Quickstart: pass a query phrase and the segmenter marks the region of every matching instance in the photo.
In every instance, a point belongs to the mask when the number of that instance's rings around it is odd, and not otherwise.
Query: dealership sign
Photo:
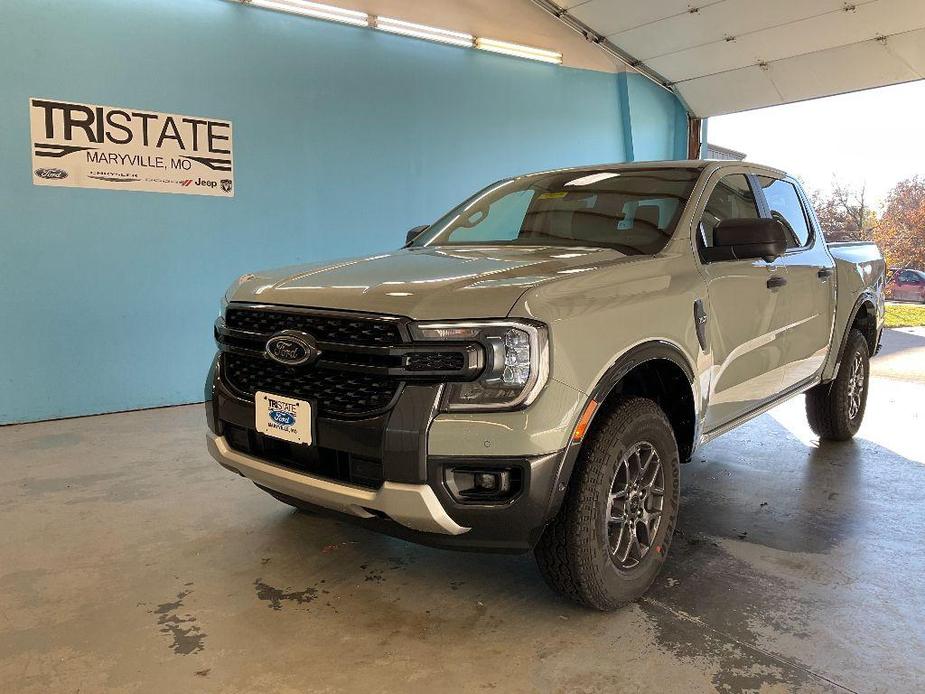
[[[63,186],[194,194],[233,197],[234,191],[232,144],[232,124],[228,121],[134,109],[33,98],[30,101],[33,183],[37,185]]]

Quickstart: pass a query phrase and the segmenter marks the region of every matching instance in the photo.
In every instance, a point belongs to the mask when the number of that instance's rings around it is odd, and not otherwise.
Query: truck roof
[[[663,160],[605,163],[594,165],[587,165],[572,167],[567,167],[523,174],[527,176],[555,173],[577,173],[607,170],[635,170],[680,168],[689,169],[716,170],[726,168],[736,168],[745,167],[757,173],[765,172],[777,176],[788,176],[787,172],[765,165],[737,160],[698,160]]]

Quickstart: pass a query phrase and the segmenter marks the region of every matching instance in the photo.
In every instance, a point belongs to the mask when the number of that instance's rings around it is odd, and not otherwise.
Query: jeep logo
[[[272,336],[266,343],[266,353],[269,358],[281,364],[289,366],[296,366],[311,363],[316,359],[320,353],[312,336],[299,331],[283,331]]]

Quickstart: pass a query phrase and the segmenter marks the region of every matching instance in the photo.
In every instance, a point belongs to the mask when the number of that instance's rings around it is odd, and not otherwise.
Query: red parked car
[[[886,286],[886,297],[890,299],[925,302],[925,272],[913,269],[898,269],[893,272]]]

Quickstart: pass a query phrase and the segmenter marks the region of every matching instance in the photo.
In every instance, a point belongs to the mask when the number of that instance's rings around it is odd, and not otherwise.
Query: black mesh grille
[[[387,346],[401,342],[401,336],[397,324],[392,321],[372,319],[357,319],[346,317],[247,309],[227,308],[225,321],[228,328],[268,334],[284,330],[299,330],[311,334],[317,341],[368,346]]]
[[[309,367],[300,369],[281,365],[266,359],[227,353],[223,355],[223,374],[230,385],[240,392],[252,396],[259,390],[316,402],[320,414],[339,415],[362,415],[386,408],[390,403],[400,387],[400,383],[388,377],[370,374]]]
[[[410,371],[457,371],[462,369],[465,365],[465,361],[464,354],[460,352],[418,352],[407,355],[406,368]]]

